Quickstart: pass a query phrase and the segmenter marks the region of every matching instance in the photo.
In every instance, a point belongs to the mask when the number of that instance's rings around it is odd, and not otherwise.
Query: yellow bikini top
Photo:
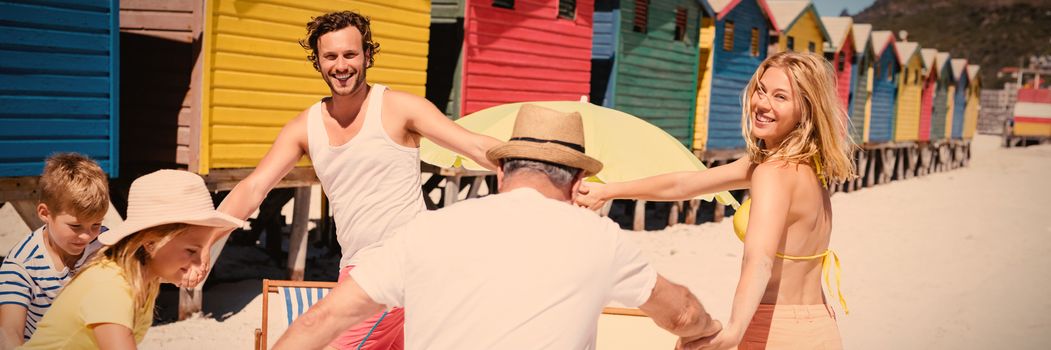
[[[830,291],[831,289],[829,278],[830,269],[834,262],[837,288],[836,290],[841,304],[848,315],[849,313],[845,299],[842,294],[840,288],[840,279],[841,269],[838,256],[831,249],[827,249],[823,252],[815,255],[807,256],[791,256],[777,253],[776,256],[783,259],[801,261],[810,260],[822,258],[822,273],[825,278],[826,285]],[[733,224],[734,230],[738,238],[743,242],[747,231],[748,221],[750,213],[750,198],[745,200],[737,210],[733,216]],[[828,184],[821,167],[820,157],[816,154],[814,157],[815,170],[824,187],[828,189]]]

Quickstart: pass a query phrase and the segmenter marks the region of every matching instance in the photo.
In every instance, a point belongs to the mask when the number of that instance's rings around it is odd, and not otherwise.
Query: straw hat
[[[98,240],[105,245],[113,245],[125,237],[147,228],[173,223],[177,223],[224,228],[235,228],[243,225],[243,221],[215,210],[211,197],[201,177],[190,172],[174,170],[160,170],[137,178],[131,185],[126,221],[99,235]]]
[[[524,104],[519,108],[511,138],[508,142],[491,148],[486,155],[491,162],[498,164],[500,160],[510,158],[530,159],[558,164],[583,170],[586,176],[594,175],[603,168],[603,163],[585,154],[582,116],[577,112],[566,113],[530,104]]]

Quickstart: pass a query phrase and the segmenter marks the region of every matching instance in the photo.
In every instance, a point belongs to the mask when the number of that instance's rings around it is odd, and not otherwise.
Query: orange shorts
[[[760,304],[738,347],[739,350],[786,349],[812,349],[841,350],[843,347],[834,313],[831,308],[824,304],[812,305],[782,305]]]
[[[350,327],[328,346],[342,350],[399,350],[404,349],[404,336],[403,332],[404,318],[404,308],[395,308],[375,315],[364,322]],[[342,282],[349,277],[349,271],[355,267],[351,265],[340,270],[338,282]]]

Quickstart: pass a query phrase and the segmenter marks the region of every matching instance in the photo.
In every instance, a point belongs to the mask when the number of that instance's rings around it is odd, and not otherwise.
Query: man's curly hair
[[[306,25],[307,33],[307,38],[298,41],[305,50],[311,51],[306,58],[312,62],[314,69],[320,72],[320,68],[318,60],[318,49],[317,44],[320,37],[325,34],[343,29],[349,26],[357,28],[362,35],[362,40],[363,50],[366,57],[366,68],[373,67],[375,60],[375,55],[379,53],[380,49],[380,44],[372,39],[372,32],[370,26],[370,19],[356,12],[350,11],[339,11],[325,14],[317,17],[313,17]]]

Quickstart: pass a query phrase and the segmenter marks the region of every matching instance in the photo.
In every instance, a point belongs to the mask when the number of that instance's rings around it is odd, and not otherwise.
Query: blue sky
[[[823,16],[838,16],[843,8],[847,8],[849,13],[853,15],[870,6],[875,0],[812,0],[816,7],[819,14]]]

